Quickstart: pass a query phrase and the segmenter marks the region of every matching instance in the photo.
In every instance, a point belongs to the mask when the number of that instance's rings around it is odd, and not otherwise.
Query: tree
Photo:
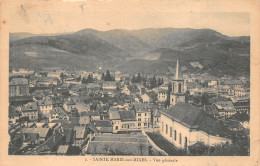
[[[209,99],[208,101],[209,95],[208,97],[207,93],[203,93],[202,97],[201,98],[201,105],[204,106],[205,105],[209,105]]]
[[[109,70],[107,70],[105,77],[105,81],[113,81],[113,79],[110,74]]]
[[[136,78],[134,74],[132,78],[132,83],[136,83]]]
[[[89,74],[87,79],[84,81],[87,83],[93,83],[94,82],[93,75],[91,74]]]
[[[165,106],[166,104],[166,107],[170,105],[170,96],[171,88],[171,84],[169,82],[168,86],[167,97],[166,102]]]
[[[101,80],[105,80],[105,75],[106,74],[102,73]]]
[[[62,81],[63,84],[64,82],[64,80],[65,76],[63,72],[62,74],[61,72],[60,77]]]
[[[154,76],[151,80],[150,78],[150,85],[151,87],[150,88],[152,89],[156,87],[157,87],[157,81],[155,75]]]
[[[141,82],[141,76],[139,72],[138,75],[136,79],[136,82],[139,83]]]
[[[157,83],[158,81],[158,88],[161,84],[161,79],[159,77]]]

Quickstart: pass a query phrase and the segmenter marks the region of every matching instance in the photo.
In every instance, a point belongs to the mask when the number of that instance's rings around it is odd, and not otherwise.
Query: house
[[[10,97],[9,98],[9,104],[15,106],[21,106],[30,102],[33,102],[33,97],[31,96],[12,96]]]
[[[162,110],[161,113],[160,134],[178,148],[183,149],[187,151],[189,146],[191,146],[199,142],[203,142],[206,145],[212,146],[220,144],[232,143],[229,135],[230,131],[222,124],[213,117],[208,114],[199,108],[195,106],[185,103],[180,102],[174,106],[167,109]]]
[[[68,155],[69,153],[69,145],[61,145],[58,147],[57,154],[58,155]]]
[[[85,126],[90,123],[90,117],[88,116],[80,116],[79,119],[79,125],[81,126]]]
[[[87,111],[81,112],[81,117],[87,116],[88,118],[89,116],[90,121],[95,120],[100,120],[100,115],[99,111],[95,110],[90,111],[86,112]]]
[[[103,155],[101,156],[110,155],[128,155],[134,156],[132,155],[139,156],[147,156],[149,155],[149,151],[147,137],[142,135],[124,134],[108,134],[110,133],[104,134],[98,133],[97,135],[96,133],[94,139],[90,142],[86,152],[87,154],[96,155]]]
[[[63,107],[65,110],[66,111],[72,113],[73,110],[76,109],[76,102],[75,102],[70,98],[69,98],[64,102]]]
[[[52,100],[50,97],[44,97],[43,99],[38,101],[38,107],[41,114],[45,115],[53,109],[53,105]]]
[[[53,85],[57,86],[58,82],[58,79],[56,78],[44,77],[40,77],[36,82],[36,86],[39,87],[46,87],[55,86]]]
[[[231,98],[231,100],[237,112],[241,112],[239,113],[246,112],[248,115],[250,112],[250,100],[247,98],[248,99],[244,98],[240,98],[240,96],[238,100],[238,98]]]
[[[168,85],[167,84],[163,84],[159,86],[159,89],[162,89],[168,91]]]
[[[166,102],[167,98],[168,94],[167,96],[168,88],[167,90],[163,89],[159,89],[157,95],[158,102],[161,103]]]
[[[129,88],[126,84],[121,92],[122,93],[128,95],[132,94],[131,93]]]
[[[21,115],[17,110],[16,111],[14,107],[10,105],[9,108],[9,124],[14,124],[18,121],[16,120],[19,120]]]
[[[57,78],[56,79],[60,80],[60,77],[61,73],[59,72],[48,72],[47,77],[53,78]]]
[[[116,90],[117,89],[116,82],[114,81],[104,81],[102,87],[103,90],[108,90],[108,91],[112,90]]]
[[[66,112],[61,109],[62,108],[57,107],[55,108],[53,108],[47,115],[46,113],[46,117],[47,117],[49,122],[51,122],[57,120],[69,120],[69,117]]]
[[[99,132],[102,133],[112,133],[113,131],[113,127],[110,121],[108,120],[94,120],[90,122],[92,123],[91,124],[96,127]]]
[[[13,78],[9,83],[9,94],[10,98],[12,96],[28,96],[29,94],[29,84],[27,79],[25,78]]]
[[[60,130],[54,130],[53,133],[53,135],[37,149],[37,153],[40,154],[49,154],[55,152],[57,152],[59,146],[64,143],[64,139],[65,139],[64,133]]]
[[[137,128],[137,121],[135,116],[135,112],[133,110],[129,111],[120,111],[116,109],[110,109],[108,113],[109,114],[109,118],[112,123],[113,127],[113,133],[124,132],[135,131],[139,130]]]
[[[152,111],[152,122],[153,128],[159,128],[160,122],[160,118],[161,114],[159,110],[160,109],[154,109],[156,110]]]
[[[38,120],[38,107],[36,102],[32,102],[28,103],[23,106],[22,107],[21,109],[22,117],[28,117],[30,121],[34,121]]]
[[[232,102],[230,101],[221,101],[213,103],[213,105],[217,110],[220,117],[221,118],[222,118],[226,119],[230,117],[236,113],[236,110]]]
[[[149,95],[148,94],[145,94],[141,95],[142,102],[145,103],[150,103],[152,101]]]
[[[151,111],[152,105],[148,103],[135,103],[133,106],[134,111],[135,109],[137,124],[138,122],[138,129],[146,129],[151,127]]]
[[[65,143],[67,145],[71,145],[73,142],[74,132],[72,131],[75,131],[71,128],[64,128]]]
[[[81,146],[81,145],[84,141],[87,136],[87,133],[86,126],[76,126],[74,127],[75,137],[75,145],[77,146]]]
[[[188,91],[190,95],[195,95],[202,94],[203,92],[203,87],[199,84],[196,82],[187,82],[184,87],[184,91]]]
[[[63,101],[62,97],[56,96],[52,98],[52,103],[53,107],[62,107],[63,105]]]
[[[29,128],[25,127],[21,129],[20,132],[21,132],[23,136],[23,140],[26,140],[28,135],[33,134],[37,134],[40,142],[44,142],[48,140],[52,135],[52,132],[50,128]]]

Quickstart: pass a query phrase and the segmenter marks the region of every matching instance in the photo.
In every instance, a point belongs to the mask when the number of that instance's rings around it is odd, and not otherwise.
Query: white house
[[[136,119],[138,123],[138,129],[143,129],[150,128],[151,126],[151,107],[153,106],[147,103],[135,103],[134,106],[134,108],[136,112]]]
[[[148,94],[145,94],[141,95],[141,96],[143,104],[144,103],[150,103],[151,101],[151,99]]]
[[[104,81],[103,84],[102,88],[104,89],[102,90],[116,90],[117,89],[116,82],[114,81]]]
[[[45,115],[50,112],[53,108],[53,106],[52,99],[50,97],[47,97],[43,98],[44,99],[38,101],[38,106],[40,113],[43,113],[41,114]]]
[[[158,102],[165,102],[167,99],[167,90],[163,89],[159,89],[157,96]]]
[[[121,92],[122,93],[128,95],[132,94],[131,93],[130,90],[126,84]]]
[[[203,142],[206,145],[213,146],[219,144],[233,143],[229,137],[229,132],[227,128],[221,124],[214,118],[199,108],[189,104],[180,102],[173,107],[161,111],[161,116],[160,131],[159,129],[160,134],[178,148],[187,150],[187,147],[199,142]]]
[[[113,126],[113,133],[123,132],[130,131],[134,131],[138,130],[137,125],[137,120],[136,120],[134,111],[126,111],[110,110],[109,113],[109,118],[112,122]]]

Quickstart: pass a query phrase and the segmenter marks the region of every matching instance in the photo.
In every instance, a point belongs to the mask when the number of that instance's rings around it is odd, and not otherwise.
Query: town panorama
[[[155,38],[152,34],[153,29],[142,30],[142,32],[122,32],[118,29],[108,37],[100,32],[88,29],[71,34],[52,36],[33,36],[21,37],[10,34],[9,104],[9,155],[77,155],[81,156],[90,155],[114,156],[119,155],[138,156],[249,156],[250,92],[249,74],[250,62],[246,63],[244,59],[249,57],[249,38],[243,37],[232,38],[208,29],[200,30],[184,29],[176,33],[177,30],[159,29],[162,37],[154,43],[141,36],[145,33]],[[180,36],[173,38],[168,37],[170,32]],[[180,34],[185,36],[185,40],[181,38]],[[168,41],[167,47],[163,41]],[[137,54],[141,52],[146,52],[146,54]],[[120,41],[115,39],[120,37]]]

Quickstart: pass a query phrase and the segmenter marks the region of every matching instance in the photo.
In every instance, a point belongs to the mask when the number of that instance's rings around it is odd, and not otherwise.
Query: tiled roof
[[[112,120],[120,120],[121,118],[118,110],[116,109],[117,110],[112,110],[110,109],[108,113],[109,115],[109,119]]]
[[[57,154],[66,154],[69,148],[69,145],[60,145],[57,151]]]
[[[84,133],[85,135],[86,130],[85,126],[75,126],[74,129],[76,132],[76,138],[80,138],[83,139],[84,137]]]
[[[13,78],[9,83],[9,85],[24,85],[28,84],[28,80],[25,78]]]
[[[21,133],[25,133],[23,134],[30,133],[35,133],[40,134],[38,135],[42,138],[45,138],[50,130],[50,128],[22,128],[21,131]]]
[[[85,125],[90,123],[90,118],[87,116],[81,116],[79,119],[79,124],[84,124]]]
[[[119,112],[121,120],[124,121],[136,121],[136,119],[135,112],[133,111],[121,111]]]
[[[228,132],[224,125],[219,122],[214,118],[199,108],[195,106],[185,103],[178,103],[173,107],[171,107],[166,110],[161,111],[161,113],[169,117],[187,127],[191,129],[199,129],[203,131],[213,135],[226,136],[228,135]]]
[[[17,112],[13,106],[9,106],[9,117],[14,116],[20,116],[20,113],[18,111]]]
[[[105,120],[94,120],[91,122],[94,126],[99,127],[108,127],[113,125],[109,122],[111,121]]]
[[[38,105],[41,106],[52,105],[53,103],[51,98],[50,97],[46,97],[46,98],[38,101]]]
[[[28,103],[22,107],[22,112],[36,111],[37,111],[38,107],[37,109],[37,103],[35,102],[32,102]]]

